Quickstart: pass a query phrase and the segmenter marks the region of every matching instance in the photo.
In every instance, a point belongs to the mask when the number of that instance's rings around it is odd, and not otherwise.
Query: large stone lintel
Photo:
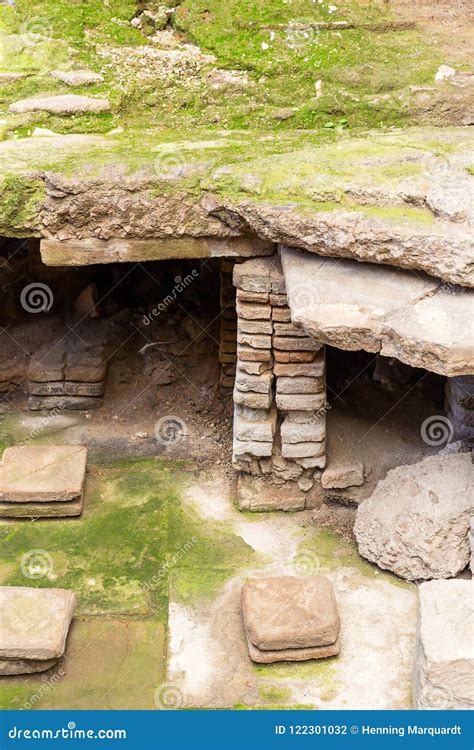
[[[124,239],[102,240],[95,238],[61,241],[53,239],[45,239],[41,241],[41,256],[44,263],[49,266],[78,266],[119,262],[140,262],[170,259],[196,259],[214,257],[242,257],[265,256],[273,254],[276,247],[271,243],[257,238],[241,237],[223,239],[186,237],[175,238],[139,239]]]

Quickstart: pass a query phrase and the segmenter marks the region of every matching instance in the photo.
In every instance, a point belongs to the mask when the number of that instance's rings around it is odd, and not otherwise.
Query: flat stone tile
[[[38,589],[23,587],[0,587],[0,610],[2,614],[0,621],[0,659],[39,660],[57,659],[64,654],[67,635],[76,604],[75,594],[71,591],[60,589]]]
[[[332,585],[327,578],[320,576],[301,578],[289,576],[247,581],[242,588],[242,609],[247,636],[258,649],[270,651],[324,646],[335,643],[340,629],[340,621]]]
[[[21,503],[36,502],[62,502],[76,499],[82,495],[86,469],[87,448],[80,446],[13,446],[4,450],[0,467],[0,501]]]
[[[340,648],[338,639],[335,643],[324,646],[276,650],[262,650],[258,648],[247,638],[247,643],[250,657],[254,662],[265,664],[284,661],[304,661],[316,659],[322,659],[338,655]]]

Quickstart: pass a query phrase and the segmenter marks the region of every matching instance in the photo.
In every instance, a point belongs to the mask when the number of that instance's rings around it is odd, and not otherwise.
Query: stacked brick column
[[[320,470],[325,466],[325,363],[324,348],[300,328],[292,324],[285,289],[284,278],[277,257],[249,260],[234,270],[234,283],[237,288],[237,368],[234,395],[235,402],[233,457],[234,467],[244,474],[264,477],[275,486],[292,486],[301,497],[298,506],[293,501],[291,508],[306,507],[304,496],[320,479]]]
[[[219,357],[220,369],[220,384],[223,389],[233,388],[234,384],[236,364],[237,334],[237,316],[235,304],[236,296],[235,287],[233,286],[232,277],[235,261],[224,259],[221,262],[220,279],[221,277],[220,294],[221,317],[220,324],[221,328],[220,335]]]

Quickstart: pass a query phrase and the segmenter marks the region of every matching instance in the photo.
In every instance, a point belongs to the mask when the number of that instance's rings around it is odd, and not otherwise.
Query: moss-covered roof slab
[[[0,231],[7,236],[34,236],[58,240],[126,240],[254,237],[322,254],[422,270],[451,283],[472,287],[474,279],[474,137],[470,128],[415,128],[350,136],[344,131],[329,134],[314,130],[281,134],[238,131],[206,131],[184,137],[152,130],[96,136],[78,135],[46,136],[8,140],[0,144]],[[66,252],[60,263],[68,263]]]

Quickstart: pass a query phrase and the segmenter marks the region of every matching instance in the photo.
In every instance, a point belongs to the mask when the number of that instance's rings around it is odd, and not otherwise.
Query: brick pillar
[[[277,508],[295,510],[313,506],[320,493],[320,476],[325,464],[325,348],[291,322],[283,275],[278,257],[246,261],[234,271],[234,283],[237,288],[238,338],[237,351],[237,372],[234,393],[235,406],[233,456],[234,467],[243,474],[265,478],[265,488],[260,484],[254,491],[247,486],[245,501],[238,500],[241,507],[258,510]],[[279,495],[277,488],[283,488]]]
[[[220,386],[224,389],[232,389],[234,385],[236,364],[237,332],[237,316],[235,304],[236,298],[235,288],[232,282],[232,275],[235,264],[235,260],[222,259],[221,264],[220,277],[221,281],[220,290],[220,305],[221,309],[219,355],[220,371]]]

